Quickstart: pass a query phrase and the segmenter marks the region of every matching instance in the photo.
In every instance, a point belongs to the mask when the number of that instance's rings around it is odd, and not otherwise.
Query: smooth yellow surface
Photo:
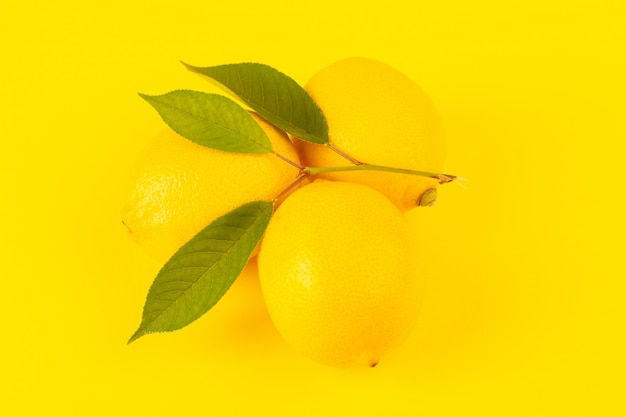
[[[294,348],[323,363],[339,367],[373,367],[386,360],[387,353],[406,340],[415,324],[421,301],[420,287],[421,277],[416,270],[404,216],[386,196],[368,186],[349,182],[329,181],[322,179],[305,186],[291,194],[274,214],[265,233],[258,256],[258,276],[265,304],[276,329]]]
[[[361,57],[350,57],[332,63],[314,74],[304,87],[326,116],[330,143],[339,150],[361,162],[389,167],[419,170],[434,173],[441,173],[444,167],[445,153],[445,138],[441,120],[432,102],[424,91],[412,80],[400,71],[380,61]],[[402,175],[377,171],[331,172],[322,175],[328,179],[361,183],[374,188],[384,194],[403,212],[418,206],[424,193],[437,188],[439,181],[424,176]],[[303,164],[310,166],[334,167],[350,165],[346,159],[330,148],[295,140]]]
[[[137,174],[130,182],[134,190],[127,196],[120,215],[131,239],[136,242],[158,261],[163,264],[182,246],[205,227],[219,217],[250,201],[259,200],[270,201],[296,180],[300,170],[271,154],[240,154],[224,152],[198,145],[182,137],[165,125],[163,131],[149,145],[137,162]],[[258,116],[254,116],[271,141],[272,149],[292,161],[298,161],[297,153],[287,135]]]
[[[383,2],[373,9],[361,2],[180,2],[8,2],[0,13],[2,148],[0,154],[2,264],[0,416],[168,415],[272,416],[367,415],[478,416],[625,416],[625,382],[624,185],[623,174],[626,135],[624,34],[625,6],[620,1],[440,2]],[[426,259],[423,269],[430,283],[418,325],[406,344],[373,370],[343,371],[318,365],[292,351],[271,326],[250,269],[210,314],[178,333],[144,337],[128,347],[125,342],[138,325],[145,294],[159,266],[127,239],[119,215],[126,179],[140,150],[163,126],[157,115],[136,93],[157,94],[179,88],[211,90],[210,84],[185,70],[178,60],[200,66],[253,60],[273,65],[303,83],[324,65],[353,54],[380,59],[409,75],[428,93],[441,113],[447,135],[447,171],[468,178],[464,186],[451,184],[440,187],[437,207],[410,213],[417,255]]]

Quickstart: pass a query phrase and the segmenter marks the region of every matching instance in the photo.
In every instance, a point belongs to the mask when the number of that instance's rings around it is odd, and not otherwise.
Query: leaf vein
[[[178,113],[195,120],[199,121],[228,132],[237,137],[256,144],[266,150],[271,151],[272,149],[265,144],[254,139],[244,134],[243,132],[232,129],[218,122],[211,120],[207,114],[208,108],[201,103],[195,98],[192,97],[194,104],[202,108],[201,113],[205,115],[205,118],[195,113],[196,112],[187,111],[163,101],[157,100],[159,104],[167,108],[176,113]],[[187,95],[191,96],[191,93],[187,90],[179,90],[182,91],[186,91]],[[208,126],[205,130],[210,130]]]
[[[218,280],[205,280],[208,274],[216,268],[223,267],[230,270],[237,267],[228,264],[229,256],[237,245],[232,244],[225,252],[215,252],[221,255],[209,267],[193,266],[182,267],[177,269],[205,269],[205,271],[191,281],[175,280],[189,285],[185,291],[177,290],[172,290],[160,292],[154,291],[162,284],[170,283],[170,280],[163,283],[156,283],[150,292],[154,294],[155,300],[159,305],[150,307],[146,305],[144,313],[144,317],[150,316],[150,319],[141,323],[140,327],[136,334],[146,333],[149,328],[169,311],[173,311],[174,315],[179,314],[177,306],[182,302],[187,299],[189,293],[195,291],[201,283],[205,283],[209,288],[219,288],[220,291],[216,292],[221,297],[224,289],[231,285],[233,281],[224,280],[221,282]],[[232,242],[240,242],[248,239],[249,235],[256,232],[255,227],[263,218],[265,214],[268,210],[273,210],[273,205],[271,204],[260,209],[257,216],[242,216],[256,219],[246,228],[238,228],[243,231],[237,241],[228,240]],[[164,294],[169,294],[171,293],[180,294],[173,300],[165,300],[161,298]],[[192,319],[190,322],[195,321],[199,316]],[[161,303],[167,304],[164,307]]]

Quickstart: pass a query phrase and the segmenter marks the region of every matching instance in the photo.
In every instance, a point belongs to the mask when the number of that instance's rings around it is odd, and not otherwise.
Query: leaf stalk
[[[280,159],[289,164],[300,170],[307,168],[302,165],[278,153],[272,150],[271,153],[273,154]]]

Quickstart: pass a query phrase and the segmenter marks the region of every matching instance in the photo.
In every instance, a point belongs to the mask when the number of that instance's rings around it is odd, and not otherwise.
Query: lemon
[[[258,271],[263,295],[273,322],[284,338],[298,350],[320,362],[335,366],[375,366],[384,354],[399,344],[407,337],[417,317],[419,287],[413,273],[406,225],[402,214],[384,195],[369,187],[354,183],[319,180],[292,193],[276,211],[266,231],[258,256]]]
[[[171,130],[167,130],[153,141],[145,152],[139,165],[137,179],[131,194],[122,211],[122,218],[131,238],[143,247],[147,252],[160,261],[166,261],[180,247],[216,218],[250,201],[257,200],[270,201],[296,179],[298,170],[273,154],[256,155],[227,153],[201,146],[180,136]],[[298,161],[297,154],[287,135],[253,113],[255,118],[270,138],[274,151],[294,161]]]
[[[349,58],[337,62],[321,70],[308,81],[305,88],[324,113],[328,124],[330,141],[333,146],[361,162],[392,167],[431,172],[442,172],[445,153],[445,139],[440,119],[433,104],[426,94],[409,78],[394,68],[375,60],[363,58]],[[403,211],[415,207],[426,191],[437,188],[438,182],[431,178],[380,172],[333,172],[320,175],[328,179],[356,182],[371,186],[386,195]],[[296,141],[302,163],[307,166],[324,167],[348,165],[348,161],[327,147]]]

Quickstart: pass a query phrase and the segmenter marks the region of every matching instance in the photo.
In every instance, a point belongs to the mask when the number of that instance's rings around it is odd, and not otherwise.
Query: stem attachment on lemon
[[[429,207],[435,205],[437,198],[437,190],[433,188],[426,190],[420,197],[418,201],[418,206],[425,207]]]

